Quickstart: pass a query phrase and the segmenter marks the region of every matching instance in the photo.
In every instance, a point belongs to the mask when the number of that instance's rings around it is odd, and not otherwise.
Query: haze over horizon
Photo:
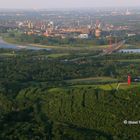
[[[50,0],[40,0],[35,2],[34,0],[11,0],[9,4],[9,0],[0,0],[1,4],[0,3],[0,8],[9,9],[40,9],[57,8],[81,8],[92,7],[90,8],[99,7],[139,7],[140,5],[140,1],[138,0],[106,0]]]

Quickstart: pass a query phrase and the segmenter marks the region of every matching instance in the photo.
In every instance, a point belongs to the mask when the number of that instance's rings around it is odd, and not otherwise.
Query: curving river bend
[[[39,48],[31,46],[25,46],[12,44],[5,42],[2,38],[1,36],[0,38],[0,48],[13,49],[23,49],[36,50],[42,50],[42,49],[46,50],[50,50],[52,49],[43,48]]]

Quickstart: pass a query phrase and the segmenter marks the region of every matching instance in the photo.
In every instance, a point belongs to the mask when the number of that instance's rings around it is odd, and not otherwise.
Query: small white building
[[[130,37],[137,35],[134,33],[129,33],[127,34],[129,38]]]
[[[88,34],[81,34],[80,33],[79,38],[84,39],[88,39]]]

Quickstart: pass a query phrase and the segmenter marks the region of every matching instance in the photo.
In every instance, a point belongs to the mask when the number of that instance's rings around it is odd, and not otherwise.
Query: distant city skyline
[[[76,8],[97,7],[139,7],[140,5],[140,0],[41,0],[37,1],[33,0],[0,0],[0,8],[13,9],[39,9],[56,8]]]

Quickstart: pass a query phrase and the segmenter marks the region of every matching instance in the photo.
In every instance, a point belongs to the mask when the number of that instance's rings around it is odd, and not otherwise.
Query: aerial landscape
[[[0,8],[0,140],[139,140],[140,138],[140,56],[140,6],[136,5],[131,5],[132,0],[128,0],[130,4],[116,5],[103,6],[96,0],[92,0],[98,5],[93,7],[90,5],[82,6],[86,3],[83,1],[80,6],[75,7],[68,2],[68,6],[60,7],[60,4],[53,6],[50,1],[50,7],[47,8],[42,5],[37,6],[31,8],[28,2],[23,3],[23,8],[14,3],[7,6],[4,1]],[[64,0],[58,0],[61,4]],[[89,0],[91,5],[94,3]],[[31,4],[33,0],[29,0]]]

